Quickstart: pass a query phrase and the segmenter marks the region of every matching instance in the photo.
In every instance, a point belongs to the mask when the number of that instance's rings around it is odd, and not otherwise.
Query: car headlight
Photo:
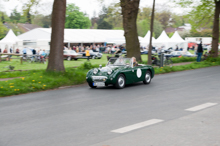
[[[109,70],[107,73],[110,75],[112,72],[112,70]]]
[[[98,69],[96,67],[93,71],[93,74],[97,74],[98,73]]]

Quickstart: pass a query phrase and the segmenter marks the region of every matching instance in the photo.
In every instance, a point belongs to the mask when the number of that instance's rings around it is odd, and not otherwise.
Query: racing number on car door
[[[141,81],[142,72],[141,68],[137,66],[138,67],[134,67],[132,68],[133,82],[135,82]]]

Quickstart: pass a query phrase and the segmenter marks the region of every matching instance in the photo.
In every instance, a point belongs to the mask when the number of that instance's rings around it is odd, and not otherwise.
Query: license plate
[[[97,82],[93,83],[93,86],[105,86],[105,83],[101,82]]]

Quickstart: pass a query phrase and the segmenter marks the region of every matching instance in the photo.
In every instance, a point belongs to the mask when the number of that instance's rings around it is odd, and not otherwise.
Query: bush
[[[173,63],[189,62],[191,62],[196,61],[196,57],[185,57],[181,56],[183,57],[174,57],[170,59],[174,62]]]

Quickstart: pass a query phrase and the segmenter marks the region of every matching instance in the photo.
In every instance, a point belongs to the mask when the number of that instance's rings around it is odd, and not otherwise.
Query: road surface
[[[0,146],[220,146],[220,89],[220,67],[210,67],[208,68],[200,69],[157,75],[153,79],[150,85],[144,85],[142,82],[127,86],[123,89],[119,90],[112,87],[94,89],[90,89],[87,85],[56,90],[47,91],[8,97],[0,98]]]

